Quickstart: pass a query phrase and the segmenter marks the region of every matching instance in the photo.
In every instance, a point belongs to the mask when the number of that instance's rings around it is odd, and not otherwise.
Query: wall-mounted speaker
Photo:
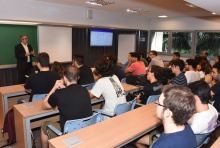
[[[88,9],[86,13],[86,18],[88,19],[92,19],[93,17],[93,10],[89,9]]]

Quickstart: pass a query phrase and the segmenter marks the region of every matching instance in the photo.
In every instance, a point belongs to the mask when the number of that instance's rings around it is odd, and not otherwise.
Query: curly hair
[[[60,78],[63,78],[64,69],[61,63],[60,63],[56,61],[55,60],[51,67],[51,71],[57,72],[59,74]]]
[[[111,76],[113,75],[115,66],[114,66],[113,62],[105,58],[102,58],[95,62],[96,73],[102,76],[102,77],[106,77]]]

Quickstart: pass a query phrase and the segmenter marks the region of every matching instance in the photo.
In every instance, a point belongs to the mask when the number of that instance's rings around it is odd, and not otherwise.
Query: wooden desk
[[[220,136],[211,147],[212,148],[220,148]]]
[[[153,129],[161,124],[161,122],[156,116],[156,104],[152,103],[136,109],[135,109],[131,111],[104,121],[85,128],[79,130],[53,139],[49,140],[49,147],[52,148],[65,148],[69,147],[61,140],[63,140],[72,136],[75,136],[82,140],[83,142],[74,146],[75,147],[85,148],[88,147],[105,148],[116,147],[120,147],[134,140],[147,133]]]
[[[136,85],[131,85],[126,83],[122,83],[123,88],[124,86],[124,91],[126,92],[126,96],[129,92],[131,93],[141,90],[145,87],[144,86]]]
[[[2,128],[4,118],[6,113],[8,112],[8,101],[9,97],[13,97],[15,96],[28,94],[25,91],[24,86],[20,84],[21,85],[14,85],[10,86],[0,87],[0,125]]]

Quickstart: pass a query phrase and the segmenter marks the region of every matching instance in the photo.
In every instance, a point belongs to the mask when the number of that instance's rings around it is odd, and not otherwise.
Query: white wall
[[[50,22],[54,24],[58,23],[69,24],[74,24],[79,26],[86,25],[103,26],[108,27],[136,29],[140,29],[147,30],[149,29],[149,19],[142,17],[132,16],[125,13],[125,14],[114,13],[105,11],[93,10],[93,19],[86,19],[87,8],[57,4],[53,3],[47,3],[38,1],[30,0],[1,0],[0,5],[0,19],[5,20],[12,20],[33,21],[46,22]]]
[[[181,18],[165,18],[151,19],[150,22],[150,30],[220,30],[220,17],[204,18],[196,18],[188,17],[185,17]]]

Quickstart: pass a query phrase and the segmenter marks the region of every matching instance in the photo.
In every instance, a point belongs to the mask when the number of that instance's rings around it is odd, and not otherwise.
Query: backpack
[[[16,139],[15,128],[14,113],[14,110],[12,109],[8,111],[6,115],[4,121],[4,123],[2,131],[4,133],[6,133],[7,131],[9,139],[8,140],[8,144],[4,145],[6,146],[16,143]]]
[[[142,76],[138,75],[130,75],[126,76],[126,83],[128,84],[135,85],[139,85],[144,86],[148,84],[149,84],[149,82],[146,77],[146,75]]]

